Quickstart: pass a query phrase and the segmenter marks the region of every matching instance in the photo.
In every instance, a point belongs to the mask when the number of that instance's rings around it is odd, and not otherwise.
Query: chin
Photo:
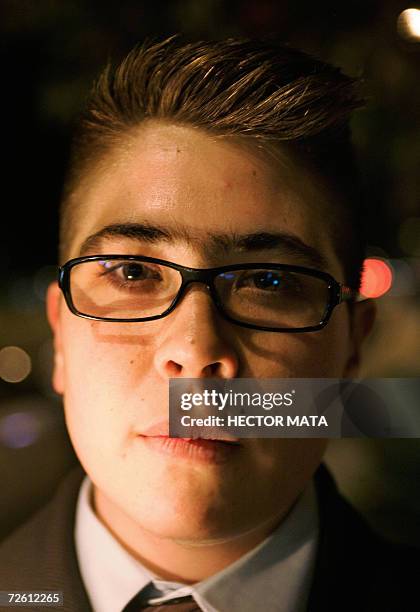
[[[160,537],[187,539],[197,539],[218,538],[235,528],[235,520],[231,509],[223,503],[218,504],[206,496],[192,490],[180,492],[170,486],[151,491],[145,491],[135,499],[127,500],[126,508],[132,507],[131,517],[139,526]]]

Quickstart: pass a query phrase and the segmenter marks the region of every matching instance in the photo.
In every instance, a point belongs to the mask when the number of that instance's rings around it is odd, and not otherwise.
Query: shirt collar
[[[310,482],[284,520],[269,537],[222,571],[196,584],[187,586],[176,582],[161,580],[138,561],[120,544],[95,514],[91,504],[92,483],[87,475],[82,482],[77,503],[75,527],[75,541],[80,570],[89,597],[96,612],[118,612],[140,591],[151,582],[164,593],[162,597],[153,599],[153,603],[162,603],[175,595],[192,594],[204,612],[217,612],[221,610],[232,612],[249,612],[257,610],[262,601],[266,609],[275,609],[279,612],[287,612],[305,609],[314,567],[319,520],[314,483]]]

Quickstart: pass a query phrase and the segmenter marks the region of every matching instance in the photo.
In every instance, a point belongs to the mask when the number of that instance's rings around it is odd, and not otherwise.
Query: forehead
[[[341,271],[325,221],[328,204],[322,191],[307,173],[284,155],[271,162],[264,152],[241,142],[218,138],[198,129],[154,122],[142,125],[125,138],[123,144],[104,157],[92,172],[88,173],[73,196],[77,211],[71,257],[77,256],[90,237],[102,232],[104,228],[142,224],[161,228],[172,240],[165,238],[165,242],[199,252],[215,252],[218,244],[223,251],[223,239],[214,241],[214,237],[269,233],[281,233],[296,237],[327,260],[328,270],[340,278]],[[111,249],[118,237],[115,231],[112,237],[108,235],[106,243]],[[179,264],[192,265],[191,261],[177,259]],[[140,232],[136,237],[141,241]]]

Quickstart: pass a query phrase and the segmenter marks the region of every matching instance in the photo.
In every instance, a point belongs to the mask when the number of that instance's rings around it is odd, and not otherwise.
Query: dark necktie
[[[137,595],[125,606],[122,612],[201,612],[201,609],[191,596],[174,598],[164,603],[155,605],[144,604],[140,604],[136,601]]]

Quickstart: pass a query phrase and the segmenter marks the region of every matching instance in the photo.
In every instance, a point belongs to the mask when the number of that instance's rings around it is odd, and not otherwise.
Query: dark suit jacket
[[[315,475],[315,480],[320,512],[320,537],[313,582],[309,597],[308,612],[385,612],[389,611],[400,612],[420,610],[419,584],[420,576],[420,550],[395,545],[385,541],[375,535],[365,521],[344,499],[338,492],[334,481],[325,466],[321,464]],[[78,568],[73,535],[76,503],[80,483],[85,473],[78,467],[71,471],[61,483],[53,499],[31,519],[12,534],[0,546],[0,590],[8,591],[23,590],[59,590],[64,592],[64,606],[59,608],[65,612],[88,612],[92,610]],[[46,610],[34,606],[31,610]],[[264,611],[264,601],[259,608]]]

